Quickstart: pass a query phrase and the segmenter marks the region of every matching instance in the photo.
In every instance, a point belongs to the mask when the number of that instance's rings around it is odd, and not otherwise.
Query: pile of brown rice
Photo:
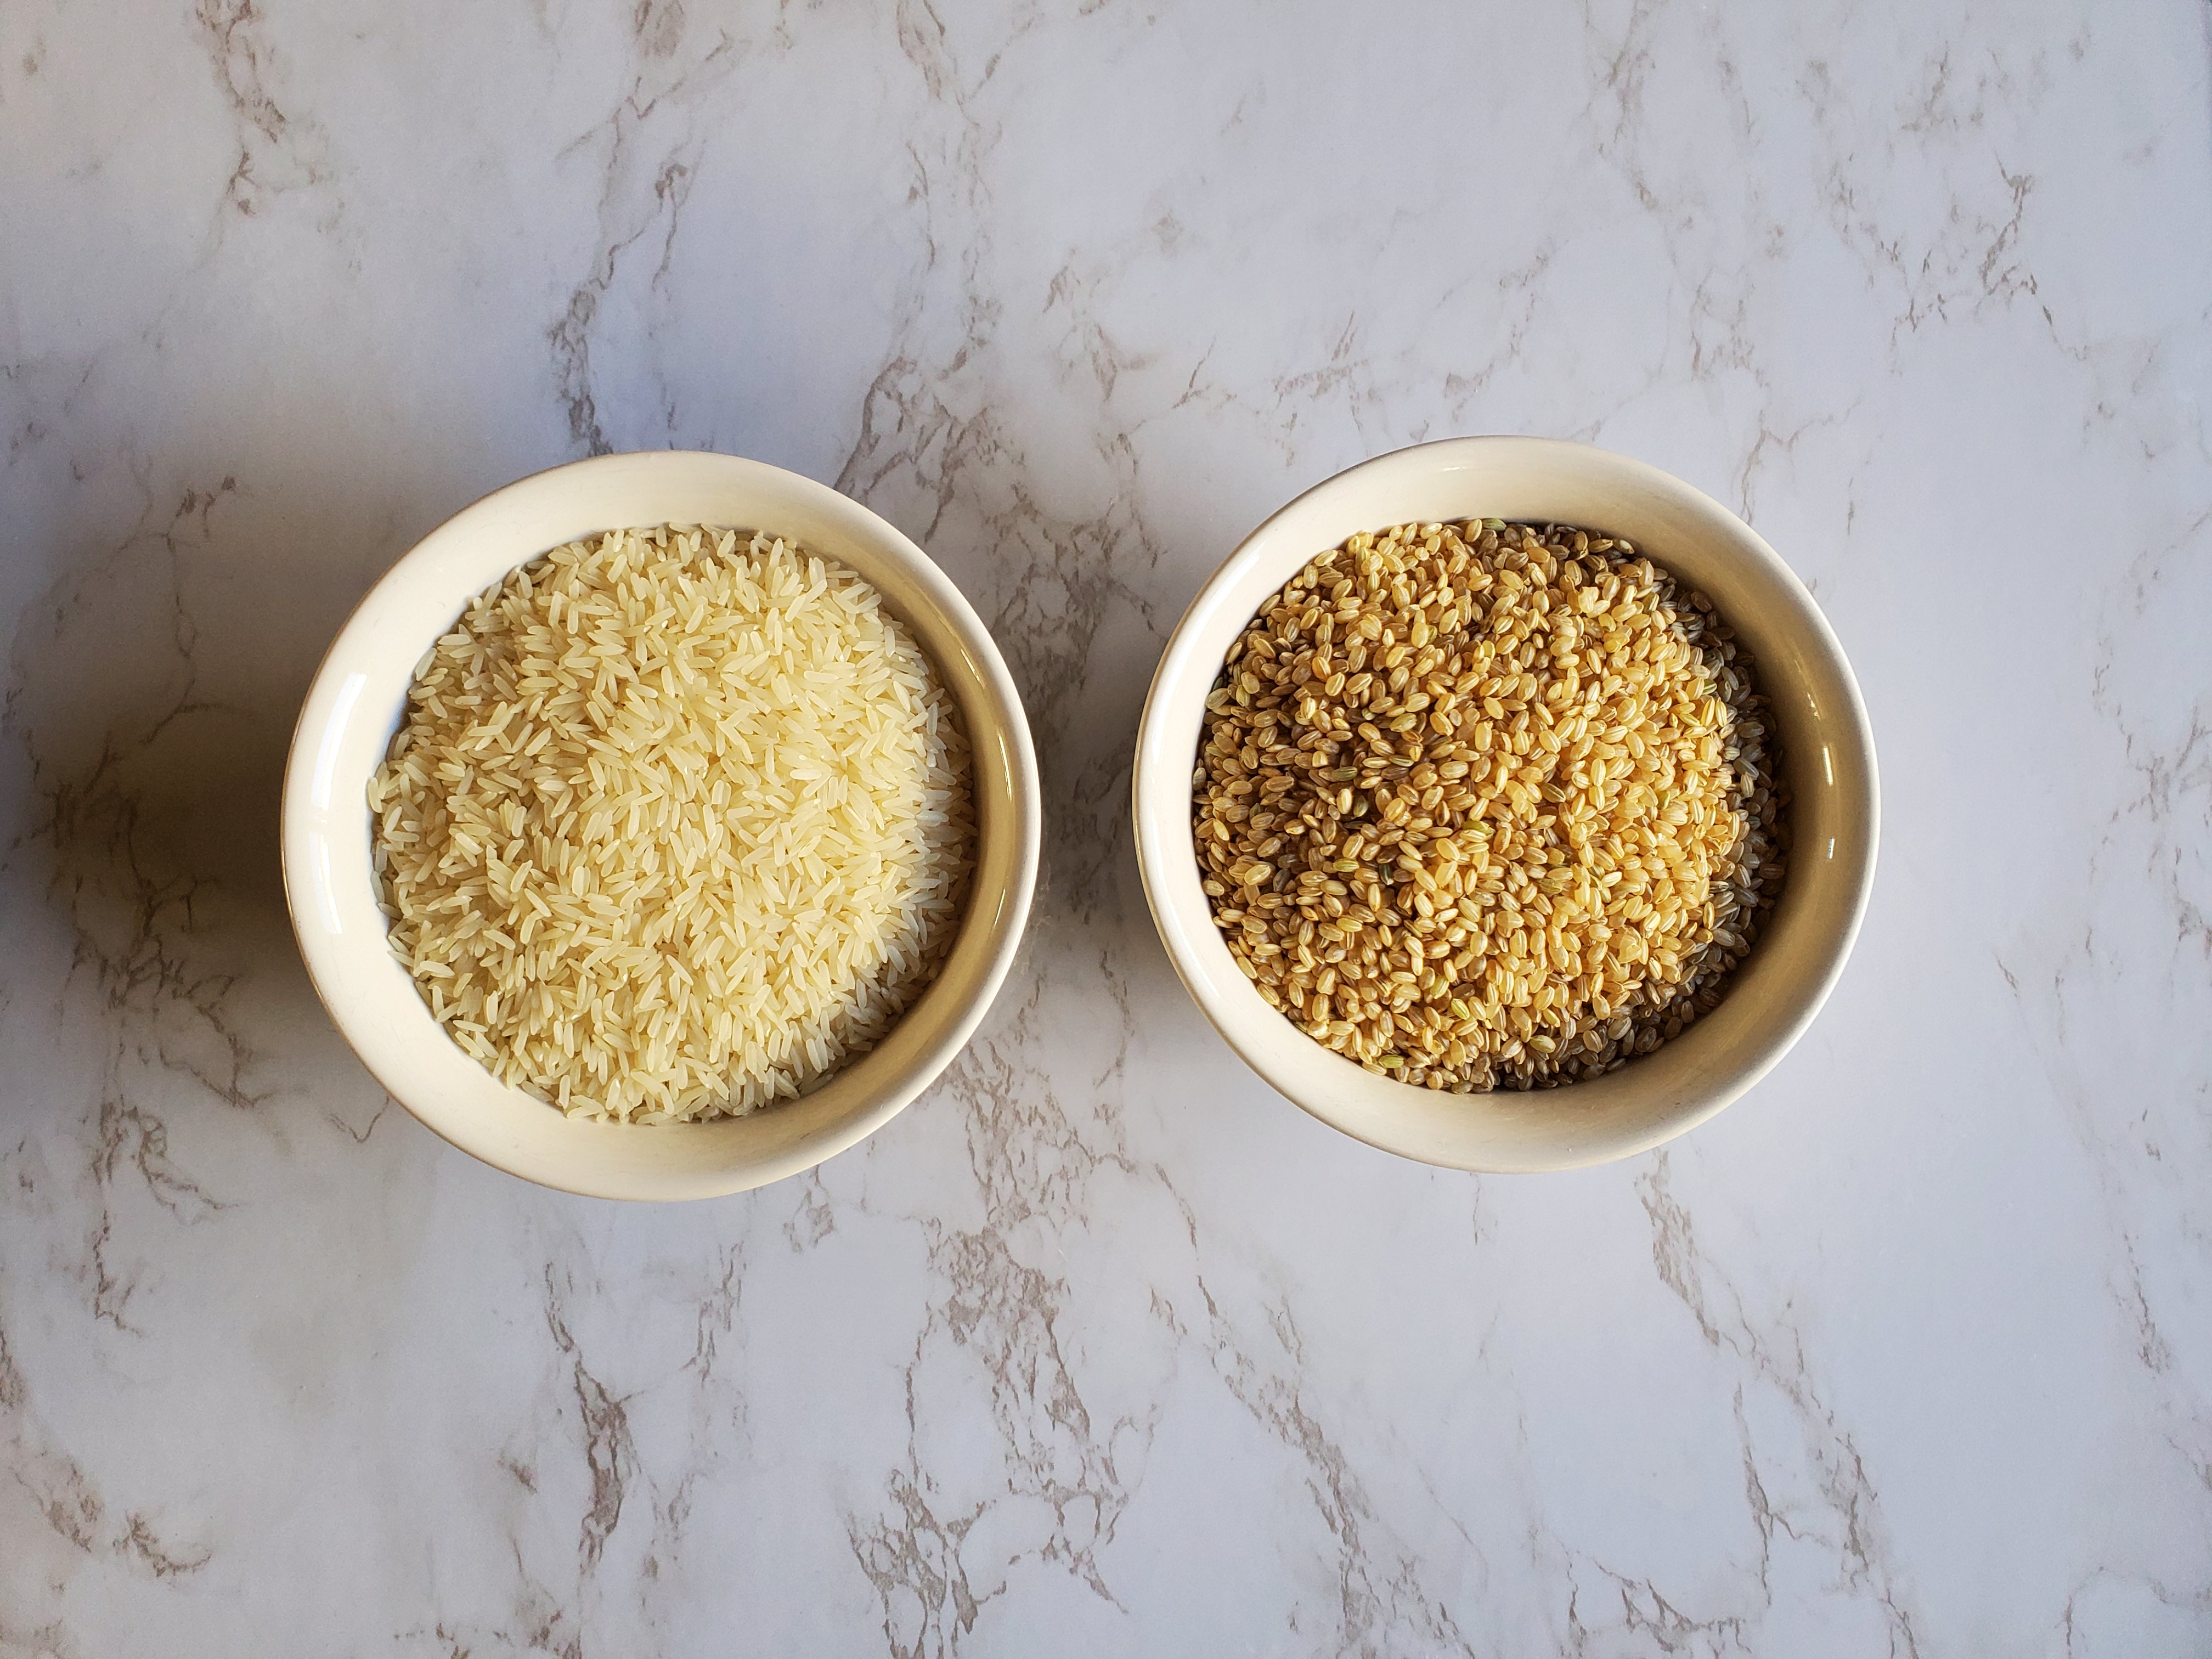
[[[1458,1091],[1552,1085],[1596,1076],[1653,1049],[1716,1006],[1781,890],[1786,801],[1751,662],[1703,594],[1687,592],[1626,542],[1573,527],[1491,520],[1404,525],[1355,537],[1314,560],[1265,604],[1233,647],[1208,705],[1195,776],[1194,829],[1205,890],[1225,943],[1262,996],[1317,1041],[1381,1073]]]
[[[955,931],[973,838],[967,743],[926,655],[859,576],[785,541],[693,526],[617,531],[555,549],[479,596],[418,665],[405,718],[368,790],[379,878],[393,949],[445,1029],[495,1076],[571,1113],[648,1122],[738,1115],[805,1091],[878,1040],[934,975]]]

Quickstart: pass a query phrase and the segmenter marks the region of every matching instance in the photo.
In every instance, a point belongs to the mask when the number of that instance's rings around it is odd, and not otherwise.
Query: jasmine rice
[[[404,721],[369,787],[376,868],[393,949],[444,1029],[496,1077],[571,1113],[653,1123],[737,1115],[804,1092],[877,1042],[933,979],[955,933],[973,838],[967,744],[926,655],[866,582],[827,559],[764,535],[670,526],[609,532],[553,550],[479,595],[418,665]]]

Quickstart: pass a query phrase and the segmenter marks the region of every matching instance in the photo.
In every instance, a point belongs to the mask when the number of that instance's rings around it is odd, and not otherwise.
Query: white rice
[[[927,658],[866,582],[828,560],[764,536],[664,526],[611,532],[554,550],[479,596],[418,665],[405,719],[369,789],[378,873],[393,949],[447,1031],[496,1077],[573,1114],[658,1122],[738,1114],[802,1093],[876,1042],[933,978],[955,933],[973,835],[967,743]]]

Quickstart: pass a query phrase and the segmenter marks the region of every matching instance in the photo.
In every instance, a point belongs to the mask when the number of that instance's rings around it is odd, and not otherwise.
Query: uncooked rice
[[[1717,1006],[1783,889],[1788,799],[1753,662],[1705,595],[1686,591],[1627,542],[1581,528],[1487,520],[1398,525],[1319,555],[1264,604],[1231,650],[1206,711],[1194,782],[1194,830],[1204,890],[1230,952],[1264,999],[1316,1041],[1378,1073],[1458,1092],[1553,1086],[1597,1077],[1653,1050]]]
[[[805,1091],[876,1042],[933,978],[956,932],[973,836],[967,741],[926,656],[867,582],[830,561],[768,535],[666,526],[608,532],[553,550],[481,594],[418,665],[404,720],[368,789],[379,881],[394,951],[444,1029],[498,1079],[574,1114],[649,1122],[735,1115]]]

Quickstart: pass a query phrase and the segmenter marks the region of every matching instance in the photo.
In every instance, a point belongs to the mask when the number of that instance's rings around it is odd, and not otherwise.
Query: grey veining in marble
[[[1408,4],[511,0],[348,7],[300,0],[11,0],[0,9],[0,1656],[676,1653],[2182,1656],[2212,1644],[2212,88],[2203,3]],[[1029,698],[1050,796],[1047,876],[1026,953],[987,1027],[944,1082],[873,1139],[805,1178],[725,1202],[647,1210],[541,1193],[448,1151],[386,1100],[328,1026],[292,949],[275,866],[274,798],[296,700],[349,605],[416,537],[484,489],[585,453],[678,445],[758,456],[832,482],[916,535],[983,611]],[[1214,562],[1291,494],[1370,453],[1472,430],[1574,435],[1651,459],[1743,511],[1813,586],[1857,665],[1882,749],[1884,869],[1851,971],[1806,1042],[1750,1098],[1664,1152],[1566,1177],[1473,1179],[1391,1161],[1309,1121],[1240,1068],[1176,987],[1145,914],[1124,822],[1133,720],[1164,636]]]

